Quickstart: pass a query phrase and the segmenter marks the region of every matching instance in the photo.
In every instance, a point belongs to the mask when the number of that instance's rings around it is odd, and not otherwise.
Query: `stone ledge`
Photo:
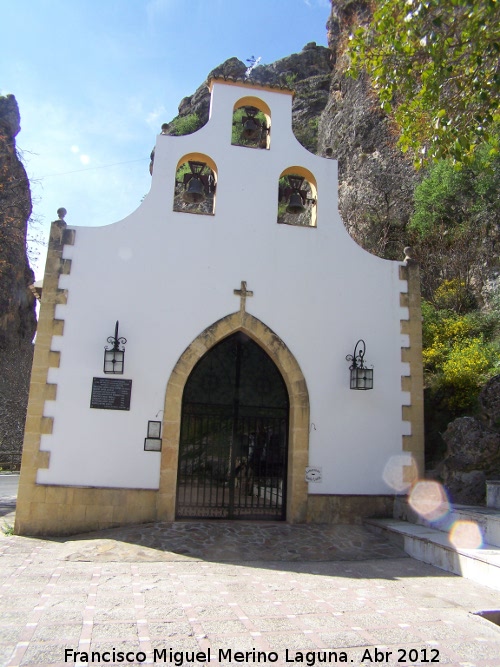
[[[366,519],[364,524],[378,534],[386,535],[392,543],[403,548],[406,553],[417,560],[431,564],[441,569],[464,577],[486,586],[500,590],[500,548],[495,546],[486,544],[481,548],[474,549],[456,548],[449,539],[448,534],[436,529],[393,519]]]

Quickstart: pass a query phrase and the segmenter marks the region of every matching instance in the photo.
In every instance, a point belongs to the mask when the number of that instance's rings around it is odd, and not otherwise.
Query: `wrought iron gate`
[[[285,519],[288,430],[288,395],[282,377],[273,362],[259,346],[241,332],[221,342],[205,355],[193,370],[184,390],[179,459],[177,498],[177,518]]]

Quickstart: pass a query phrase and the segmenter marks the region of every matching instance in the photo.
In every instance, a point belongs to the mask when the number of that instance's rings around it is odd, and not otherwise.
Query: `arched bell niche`
[[[284,170],[280,175],[278,189],[278,206],[277,223],[306,227],[317,227],[317,188],[315,176],[304,167],[293,166]]]
[[[179,160],[176,170],[173,210],[177,212],[211,215],[215,214],[215,198],[217,179],[217,168],[215,163],[209,156],[199,153],[192,153],[184,156]]]
[[[259,98],[252,96],[242,97],[234,104],[233,111],[232,134],[231,141],[232,145],[241,146],[250,148],[269,149],[270,145],[271,113],[269,106]]]

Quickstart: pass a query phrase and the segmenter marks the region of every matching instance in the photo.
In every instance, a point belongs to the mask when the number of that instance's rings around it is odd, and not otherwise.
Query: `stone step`
[[[367,519],[364,524],[374,532],[387,537],[389,541],[403,549],[407,554],[416,559],[422,561],[494,589],[500,590],[500,547],[484,543],[482,547],[474,549],[457,548],[450,541],[448,534],[441,530],[422,525],[396,519]]]
[[[458,505],[450,505],[448,510],[442,518],[431,521],[422,516],[413,510],[409,504],[406,497],[397,497],[395,500],[394,511],[394,518],[435,529],[448,533],[458,521],[466,521],[475,523],[481,533],[484,542],[493,546],[500,546],[500,510],[494,508],[474,506]]]

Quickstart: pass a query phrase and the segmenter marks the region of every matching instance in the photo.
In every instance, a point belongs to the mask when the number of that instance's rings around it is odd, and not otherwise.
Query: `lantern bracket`
[[[373,389],[373,368],[368,368],[365,364],[364,359],[366,351],[366,345],[363,339],[359,339],[356,343],[353,354],[347,355],[346,360],[352,362],[349,367],[350,373],[350,388],[354,390],[368,390]]]

